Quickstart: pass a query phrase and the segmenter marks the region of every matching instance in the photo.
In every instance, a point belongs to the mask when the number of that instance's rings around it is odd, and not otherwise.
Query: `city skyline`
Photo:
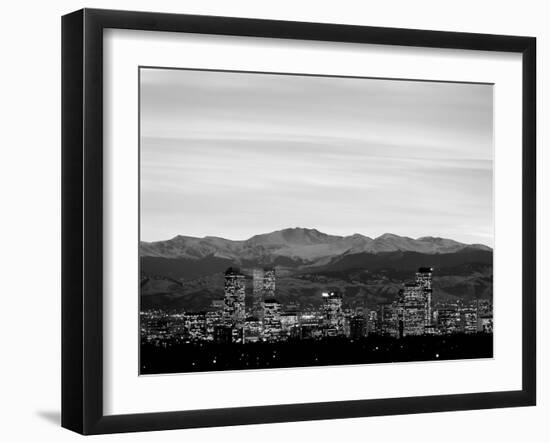
[[[276,297],[276,268],[270,267],[248,269],[246,272],[237,267],[230,267],[224,273],[223,298],[214,300],[209,309],[202,311],[178,311],[175,316],[189,317],[193,320],[177,331],[176,340],[230,343],[239,343],[263,341],[284,341],[294,338],[316,339],[341,336],[358,338],[369,335],[397,337],[443,334],[493,332],[491,300],[477,299],[473,302],[463,303],[459,301],[433,303],[433,267],[419,267],[413,277],[402,282],[402,287],[392,300],[368,306],[364,303],[357,305],[344,303],[344,294],[328,287],[319,294],[319,306],[301,306],[298,301],[281,302]],[[142,337],[149,342],[170,339],[142,330]],[[359,328],[353,335],[350,326],[355,323]],[[144,311],[142,315],[152,312],[156,315],[157,310]],[[252,279],[252,288],[245,282]],[[257,285],[258,279],[262,282],[259,289]],[[167,336],[173,335],[169,330]],[[247,304],[247,299],[253,300]]]
[[[213,300],[211,306],[205,311],[163,310],[140,310],[141,347],[149,355],[169,355],[170,359],[158,361],[144,356],[140,367],[147,373],[164,372],[192,372],[208,370],[241,369],[293,366],[311,366],[319,364],[321,357],[336,365],[348,362],[385,362],[408,361],[413,353],[420,352],[421,359],[430,360],[454,358],[471,353],[470,357],[492,357],[490,342],[493,332],[492,299],[478,299],[465,303],[460,301],[433,303],[434,288],[432,284],[434,267],[419,267],[414,275],[401,282],[401,288],[390,302],[367,305],[346,303],[346,295],[328,286],[317,296],[315,305],[302,305],[293,299],[284,303],[277,299],[276,286],[277,268],[252,268],[245,272],[230,266],[224,273],[223,298]],[[343,356],[335,350],[339,347],[351,347]],[[306,349],[316,349],[310,356],[300,353]]]
[[[141,241],[166,240],[180,234],[199,237],[212,236],[241,240],[260,232],[270,232],[290,226],[314,227],[336,235],[351,235],[358,232],[373,238],[388,232],[415,238],[433,236],[493,246],[492,151],[492,110],[493,90],[491,85],[340,78],[160,69],[147,68],[140,71],[141,177]]]

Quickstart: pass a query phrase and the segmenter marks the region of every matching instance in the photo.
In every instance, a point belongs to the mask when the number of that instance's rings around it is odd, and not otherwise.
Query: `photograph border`
[[[328,419],[536,405],[536,38],[526,37],[448,32],[223,17],[83,9],[62,17],[62,426],[83,434],[94,434]],[[107,28],[305,40],[435,48],[509,52],[522,54],[522,154],[523,158],[522,221],[522,390],[509,391],[295,404],[288,404],[117,415],[105,415],[103,411],[103,65],[103,30]]]

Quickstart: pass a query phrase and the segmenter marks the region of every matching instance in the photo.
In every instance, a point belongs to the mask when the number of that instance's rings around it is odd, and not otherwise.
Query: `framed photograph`
[[[535,38],[236,18],[84,9],[62,17],[62,253],[62,426],[83,434],[93,434],[536,405],[535,181]]]

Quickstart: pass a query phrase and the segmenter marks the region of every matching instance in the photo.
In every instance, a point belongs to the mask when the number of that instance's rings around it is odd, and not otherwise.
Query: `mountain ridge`
[[[452,253],[467,249],[476,249],[484,251],[493,251],[490,247],[480,244],[468,244],[445,238],[426,236],[415,239],[410,237],[389,233],[373,238],[357,233],[348,236],[330,235],[314,229],[296,227],[255,235],[245,240],[231,240],[215,236],[195,237],[179,235],[164,241],[148,242],[140,241],[140,257],[172,258],[196,260],[212,257],[228,259],[238,263],[251,260],[258,261],[268,264],[280,259],[290,259],[312,264],[338,256],[364,253],[375,254],[400,251],[428,254],[441,254]]]
[[[372,238],[359,234],[344,236],[330,235],[313,229],[290,228],[235,241],[213,236],[203,237],[177,236],[164,242],[140,243],[141,303],[142,309],[180,309],[192,311],[208,310],[212,302],[224,298],[224,272],[228,267],[238,266],[247,278],[248,300],[253,292],[251,277],[253,269],[269,266],[277,269],[276,298],[282,302],[297,302],[303,307],[316,306],[320,303],[322,290],[338,290],[343,294],[348,305],[358,305],[365,302],[371,306],[394,300],[403,283],[412,278],[418,266],[434,267],[434,302],[445,300],[469,300],[492,297],[492,249],[483,245],[471,245],[437,237],[421,237],[417,239],[388,233]]]

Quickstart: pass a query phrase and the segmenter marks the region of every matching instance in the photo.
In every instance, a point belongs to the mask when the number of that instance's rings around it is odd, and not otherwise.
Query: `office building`
[[[229,268],[225,273],[224,298],[225,307],[224,305],[223,319],[225,324],[240,328],[245,318],[245,276],[236,268]]]
[[[263,276],[263,300],[271,299],[275,297],[276,283],[276,273],[274,268],[265,268],[263,271],[264,275]]]
[[[426,322],[426,301],[424,288],[416,284],[406,284],[399,294],[397,310],[399,334],[400,337],[412,335],[423,335],[425,330]]]
[[[262,315],[262,303],[264,299],[263,292],[264,294],[264,270],[259,268],[255,268],[252,272],[252,311],[254,315],[260,318]]]
[[[420,287],[423,293],[425,301],[425,325],[427,328],[431,327],[433,322],[432,315],[432,280],[433,268],[429,267],[422,267],[417,270],[416,276],[416,280],[415,278],[416,285]]]
[[[460,308],[461,322],[461,332],[468,334],[476,333],[478,328],[478,317],[477,308],[475,304],[473,305],[467,305]]]
[[[461,318],[459,309],[458,304],[454,303],[452,304],[448,304],[438,307],[436,315],[437,317],[437,328],[440,334],[452,334],[457,333],[461,331]]]
[[[395,303],[383,303],[378,306],[378,311],[377,315],[378,323],[378,334],[383,336],[387,336],[398,337],[398,331],[397,308]]]
[[[335,336],[344,334],[344,317],[342,309],[342,296],[339,292],[334,291],[330,292],[323,292],[322,295],[323,299],[322,306],[322,312],[325,334],[327,336]]]
[[[282,330],[281,319],[281,304],[276,299],[270,298],[263,301],[263,312],[264,312],[262,324],[263,331],[262,334],[264,339],[268,341],[278,341],[281,337]]]

